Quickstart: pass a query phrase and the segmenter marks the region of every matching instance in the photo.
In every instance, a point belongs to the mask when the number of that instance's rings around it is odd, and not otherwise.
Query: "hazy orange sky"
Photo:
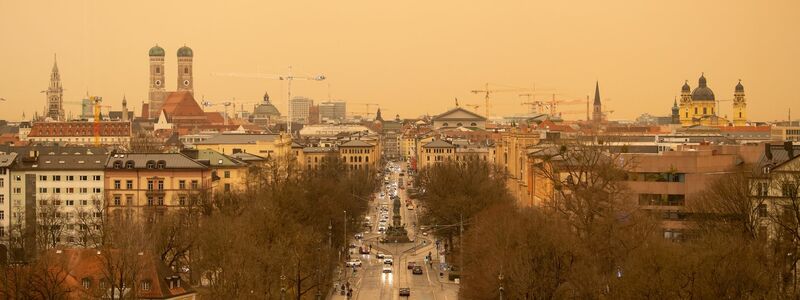
[[[610,119],[632,119],[644,112],[666,116],[685,79],[694,88],[702,71],[718,99],[731,99],[737,79],[742,79],[747,96],[750,119],[763,120],[785,119],[790,106],[799,115],[798,87],[800,67],[800,0],[762,1],[370,1],[0,1],[0,97],[8,99],[0,104],[0,118],[19,120],[23,111],[28,115],[43,109],[46,97],[38,92],[47,87],[54,52],[58,57],[67,102],[78,102],[87,91],[118,108],[124,94],[139,115],[141,102],[147,99],[148,75],[148,49],[157,43],[166,49],[167,89],[176,89],[175,51],[184,44],[194,49],[195,98],[219,101],[235,98],[239,102],[255,102],[268,90],[281,111],[285,113],[286,83],[272,80],[213,77],[213,72],[285,73],[290,64],[298,75],[324,73],[329,79],[323,83],[294,81],[293,94],[324,100],[330,96],[353,103],[378,102],[385,114],[406,117],[439,113],[453,106],[453,98],[464,104],[483,104],[483,96],[469,93],[487,82],[502,85],[553,89],[564,99],[584,98],[592,93],[597,79],[607,108],[615,111]],[[506,114],[526,112],[517,93],[498,93],[493,96],[493,111]],[[66,109],[78,115],[81,105],[67,104]],[[730,102],[722,102],[722,114],[730,114]],[[349,105],[349,111],[362,112],[364,105]],[[580,104],[564,110],[585,110]],[[567,118],[584,118],[582,113]]]

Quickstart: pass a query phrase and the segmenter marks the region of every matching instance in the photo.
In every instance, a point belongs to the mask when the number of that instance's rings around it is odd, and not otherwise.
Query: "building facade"
[[[318,105],[319,109],[319,118],[322,123],[329,122],[340,122],[346,120],[346,103],[342,101],[326,101],[328,102],[323,102]]]
[[[291,121],[303,124],[309,124],[310,108],[313,105],[313,100],[309,98],[303,97],[293,97],[290,102],[291,110]]]
[[[65,115],[63,105],[63,88],[61,82],[59,70],[54,56],[54,63],[51,71],[50,82],[46,91],[45,91],[47,99],[46,107],[44,117],[48,118],[54,121],[61,121],[65,120]]]
[[[8,236],[8,229],[10,228],[11,212],[11,206],[10,193],[11,189],[10,180],[11,168],[13,167],[17,154],[15,153],[8,154],[0,154],[0,242],[7,248]]]
[[[129,146],[132,134],[130,122],[122,122],[104,121],[98,122],[66,121],[64,122],[34,122],[30,132],[27,136],[27,140],[31,142],[67,144],[74,145],[108,145]]]
[[[692,90],[687,81],[681,88],[680,105],[680,122],[682,126],[702,125],[707,126],[726,126],[730,123],[736,126],[743,126],[747,124],[746,102],[744,89],[740,81],[735,87],[734,91],[732,123],[729,119],[718,115],[716,109],[718,102],[713,91],[708,87],[706,78],[702,74],[698,81],[698,87]]]

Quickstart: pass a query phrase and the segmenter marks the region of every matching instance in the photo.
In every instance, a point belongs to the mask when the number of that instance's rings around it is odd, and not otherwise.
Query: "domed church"
[[[697,89],[692,90],[687,81],[681,88],[681,94],[679,112],[679,119],[682,126],[691,126],[695,125],[712,126],[726,126],[731,125],[738,126],[742,126],[746,125],[746,103],[744,95],[744,89],[740,81],[735,87],[734,92],[734,99],[730,100],[717,100],[713,91],[708,87],[707,80],[703,75],[699,77]],[[716,110],[720,101],[733,101],[733,115],[732,122],[728,120],[727,116],[721,118]]]

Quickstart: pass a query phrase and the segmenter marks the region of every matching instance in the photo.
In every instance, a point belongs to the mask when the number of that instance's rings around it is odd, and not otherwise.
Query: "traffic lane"
[[[363,271],[363,278],[356,295],[356,299],[387,299],[394,284],[394,279],[395,277],[393,273],[383,273],[384,264],[382,259],[376,258],[374,252],[366,267]]]

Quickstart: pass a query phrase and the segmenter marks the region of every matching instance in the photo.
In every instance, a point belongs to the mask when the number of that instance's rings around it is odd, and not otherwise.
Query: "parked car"
[[[416,266],[416,262],[410,261],[407,264],[407,269],[412,269]]]
[[[409,297],[410,295],[410,288],[400,288],[399,292],[399,296],[404,296]]]
[[[380,252],[379,251],[376,255],[376,258],[381,259],[383,259],[385,257],[384,253]]]
[[[393,265],[393,259],[392,255],[384,255],[384,264]]]
[[[362,263],[360,259],[351,259],[346,262],[346,266],[351,267],[355,267],[353,266],[359,267],[363,264]]]
[[[423,270],[422,266],[417,266],[419,265],[415,266],[414,267],[412,270],[412,274],[417,275],[421,275],[423,274]]]
[[[392,267],[387,265],[383,267],[382,272],[385,273],[392,273]]]
[[[362,246],[361,248],[360,246],[359,253],[362,254],[369,254],[370,252],[370,251],[369,247],[366,247]]]

